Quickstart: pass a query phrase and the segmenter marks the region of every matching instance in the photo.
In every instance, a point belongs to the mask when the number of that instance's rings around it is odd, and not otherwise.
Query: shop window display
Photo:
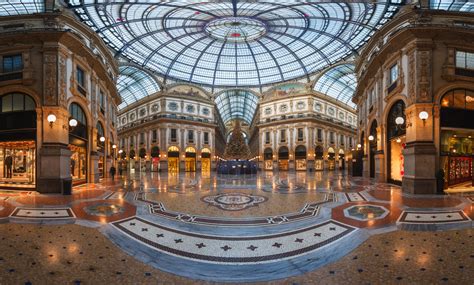
[[[86,178],[86,149],[83,147],[78,146],[74,145],[69,145],[69,148],[72,152],[70,165],[71,169],[71,175],[72,177],[76,182],[81,180],[85,180]]]
[[[448,186],[452,186],[461,183],[472,181],[472,162],[474,154],[474,131],[445,130],[442,130],[441,135],[441,149],[440,162],[445,172],[445,184]]]
[[[17,142],[0,142],[0,169],[2,170],[0,173],[0,184],[12,185],[19,186],[17,185],[31,186],[35,185],[35,141],[21,141]]]

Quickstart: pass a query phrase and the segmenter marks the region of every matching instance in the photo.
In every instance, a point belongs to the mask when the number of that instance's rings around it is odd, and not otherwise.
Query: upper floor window
[[[349,137],[349,147],[352,147],[353,145],[353,138],[351,137]]]
[[[79,67],[77,67],[76,75],[76,79],[78,84],[83,87],[85,86],[85,75],[84,70]]]
[[[390,84],[392,84],[397,81],[399,73],[398,69],[398,65],[396,64],[394,64],[391,68],[390,66],[389,83]]]
[[[2,71],[5,73],[13,72],[17,71],[21,71],[23,68],[22,56],[23,55],[19,54],[18,55],[14,55],[6,56],[3,57],[2,67]]]
[[[188,143],[194,143],[194,131],[192,130],[188,130]]]
[[[329,139],[331,144],[334,144],[335,139],[334,136],[334,132],[330,132]]]
[[[322,142],[322,138],[323,140],[322,135],[322,131],[321,129],[317,129],[317,138],[318,142]]]
[[[270,132],[265,132],[265,143],[268,144],[270,143]]]
[[[456,51],[456,68],[469,69],[470,69],[474,70],[474,53],[467,52],[461,51]]]
[[[204,132],[204,144],[209,144],[209,133],[208,132]]]
[[[299,141],[303,141],[304,136],[304,132],[303,128],[298,128],[297,133],[298,142]]]
[[[99,92],[99,96],[100,110],[103,115],[105,112],[105,96],[102,90]]]
[[[140,133],[140,144],[144,144],[145,142],[145,134],[144,133]]]
[[[341,133],[340,138],[340,145],[344,146],[343,145],[345,144],[344,139],[344,137]]]
[[[135,140],[133,136],[131,137],[130,138],[130,144],[133,148],[134,145],[134,142]]]
[[[171,142],[176,142],[177,140],[177,129],[171,129],[170,132],[170,138]]]
[[[286,142],[286,130],[282,129],[284,130],[280,130],[280,142]]]
[[[152,133],[152,141],[155,142],[157,141],[158,134],[157,136],[157,130],[153,130]]]
[[[9,94],[2,97],[1,96],[0,103],[0,113],[4,113],[18,111],[34,111],[35,109],[35,103],[32,98],[27,95],[22,94],[18,93],[12,93],[14,94]]]

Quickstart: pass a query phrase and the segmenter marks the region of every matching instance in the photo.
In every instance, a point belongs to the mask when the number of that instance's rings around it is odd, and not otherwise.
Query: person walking
[[[114,166],[111,166],[109,172],[112,178],[113,181],[116,173],[116,170]]]
[[[121,177],[123,174],[123,169],[122,165],[119,164],[118,168],[119,166],[119,176]]]

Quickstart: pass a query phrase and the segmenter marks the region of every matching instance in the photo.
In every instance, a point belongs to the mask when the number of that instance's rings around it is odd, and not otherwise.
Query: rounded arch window
[[[76,103],[72,103],[69,108],[70,118],[70,119],[74,119],[77,121],[77,125],[73,127],[71,125],[69,129],[70,134],[83,139],[87,139],[87,122],[85,114],[81,106]]]
[[[273,152],[271,148],[266,148],[264,151],[264,160],[272,160],[273,158]]]
[[[29,96],[25,94],[21,93],[11,93],[1,97],[0,104],[0,113],[5,113],[19,111],[35,111],[35,107],[36,105],[33,99]]]

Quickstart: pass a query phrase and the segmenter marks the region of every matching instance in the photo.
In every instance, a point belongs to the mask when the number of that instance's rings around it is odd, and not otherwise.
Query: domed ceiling
[[[255,87],[305,77],[355,54],[377,29],[395,14],[402,1],[362,1],[358,2],[298,1],[187,1],[149,1],[71,0],[68,6],[74,10],[81,20],[94,29],[115,52],[116,57],[124,57],[139,65],[155,71],[166,79],[190,82],[202,85],[217,87]]]

